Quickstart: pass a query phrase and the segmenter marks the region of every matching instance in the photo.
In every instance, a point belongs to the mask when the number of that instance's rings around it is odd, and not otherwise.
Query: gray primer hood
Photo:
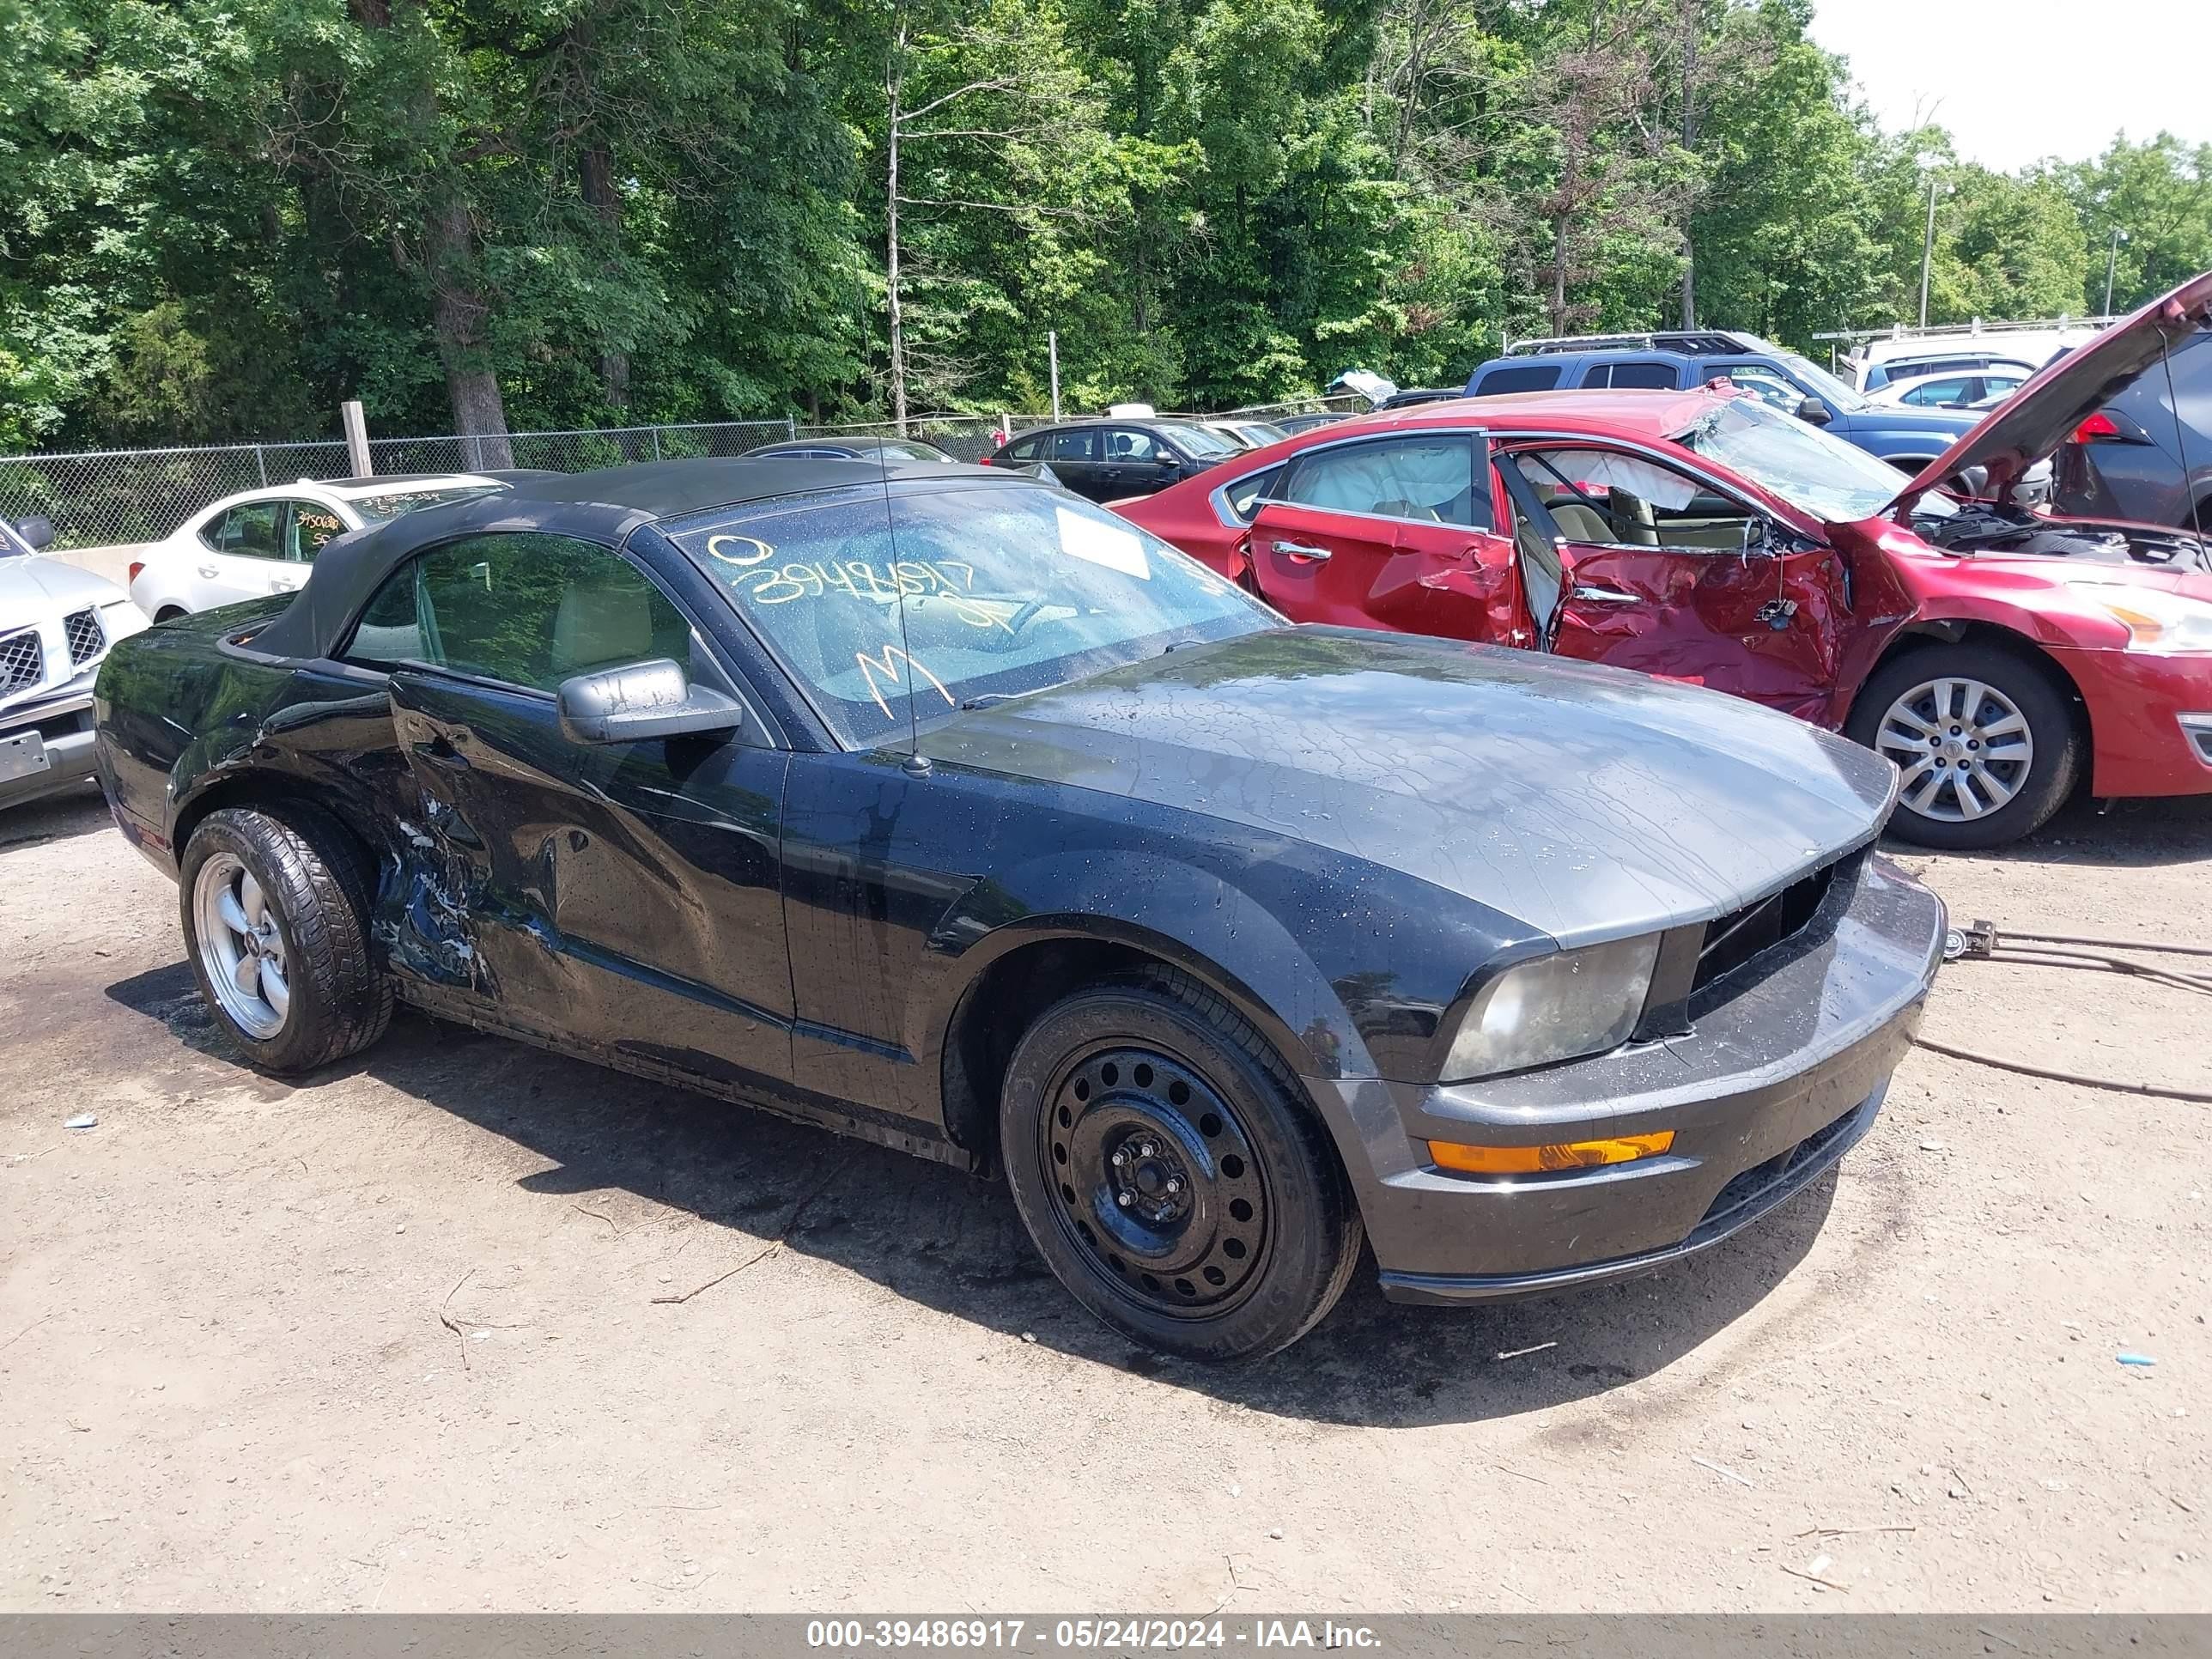
[[[1297,838],[1403,872],[1486,904],[1571,944],[1723,915],[1875,836],[1887,815],[1896,774],[1887,761],[1795,719],[1719,694],[1526,652],[1358,630],[1300,626],[1192,648],[957,717],[923,734],[922,750],[937,760],[1124,795],[1231,822],[1256,835]]]

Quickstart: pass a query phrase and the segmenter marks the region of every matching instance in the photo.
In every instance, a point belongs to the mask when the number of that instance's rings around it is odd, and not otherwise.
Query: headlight
[[[1451,1081],[1512,1071],[1612,1048],[1627,1039],[1636,1025],[1649,992],[1660,939],[1653,934],[1556,953],[1518,964],[1499,975],[1476,995],[1454,1040],[1444,1069],[1444,1080]]]
[[[2085,595],[2092,604],[2129,630],[2129,650],[2174,653],[2212,653],[2212,605],[2156,589],[2111,586]]]

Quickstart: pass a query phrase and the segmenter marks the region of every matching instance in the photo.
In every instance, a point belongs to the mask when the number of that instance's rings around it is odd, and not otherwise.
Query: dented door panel
[[[496,1007],[502,1022],[702,1073],[730,1084],[788,1080],[792,1000],[781,898],[780,822],[787,755],[706,738],[584,745],[563,737],[550,697],[404,669],[391,677],[395,741],[410,771],[420,811],[404,819],[400,878],[380,917],[395,969]]]
[[[1831,550],[1743,556],[1693,550],[1586,545],[1570,542],[1560,550],[1570,575],[1553,637],[1555,652],[1741,696],[1819,723],[1830,724],[1846,613],[1843,567]]]
[[[1535,641],[1509,538],[1492,532],[1448,525],[1407,523],[1399,526],[1395,556],[1370,598],[1370,611],[1383,625],[1398,629],[1495,644],[1531,647]]]

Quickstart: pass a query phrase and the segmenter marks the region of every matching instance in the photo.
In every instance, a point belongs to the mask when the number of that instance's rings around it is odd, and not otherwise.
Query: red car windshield
[[[1902,492],[1907,480],[1896,468],[1814,424],[1773,409],[1754,398],[1741,396],[1715,404],[1675,441],[1728,468],[1825,523],[1852,522],[1878,516]],[[1916,513],[1927,517],[1948,517],[1958,509],[1950,499],[1930,493],[1917,504]]]

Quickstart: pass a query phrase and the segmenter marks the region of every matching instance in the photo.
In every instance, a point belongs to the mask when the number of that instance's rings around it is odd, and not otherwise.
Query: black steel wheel
[[[1291,1092],[1294,1086],[1249,1025],[1212,995],[1180,977],[1079,993],[1048,1011],[1024,1037],[1012,1061],[1001,1106],[1002,1153],[1018,1207],[1042,1255],[1074,1295],[1108,1324],[1163,1350],[1212,1360],[1253,1358],[1287,1345],[1320,1319],[1341,1293],[1358,1251],[1357,1210],[1325,1132]]]

